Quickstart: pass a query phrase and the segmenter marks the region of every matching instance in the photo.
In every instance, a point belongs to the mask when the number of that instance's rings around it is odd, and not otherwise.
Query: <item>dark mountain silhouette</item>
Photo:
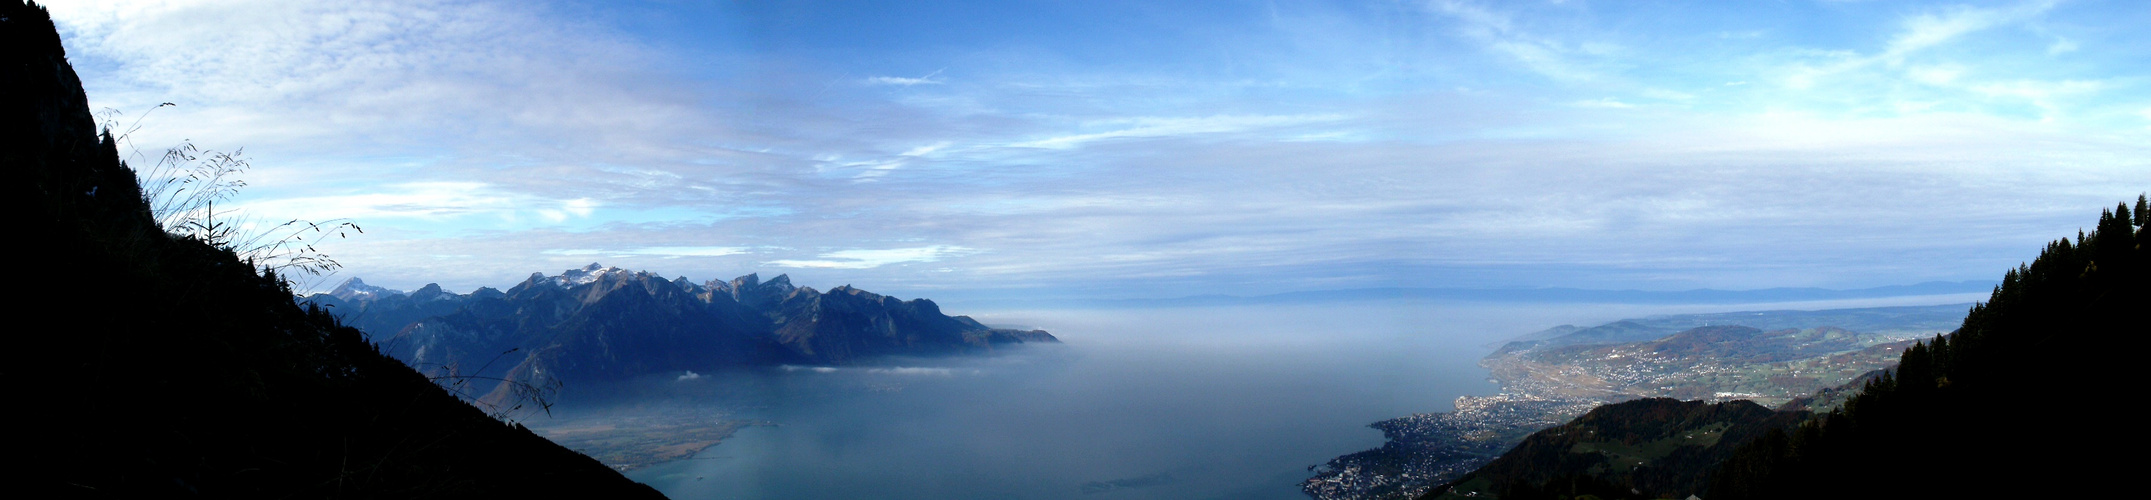
[[[990,328],[966,316],[947,316],[930,299],[901,300],[842,285],[827,292],[792,285],[787,275],[763,281],[755,274],[697,285],[684,277],[667,280],[658,275],[593,265],[552,276],[537,273],[503,293],[484,288],[465,296],[439,292],[436,284],[404,296],[389,291],[371,292],[355,280],[327,294],[318,294],[304,300],[335,307],[350,322],[368,329],[388,353],[433,376],[501,381],[469,395],[491,403],[513,399],[516,390],[562,383],[619,381],[641,376],[781,364],[842,365],[887,355],[933,355],[987,352],[1002,344],[1059,341],[1047,332]]]
[[[0,118],[0,166],[10,177],[1,196],[17,224],[10,234],[19,264],[13,276],[39,289],[5,302],[12,342],[0,376],[11,382],[14,465],[3,468],[8,488],[22,498],[441,498],[512,497],[660,498],[657,492],[518,426],[492,419],[368,344],[358,330],[341,325],[328,314],[294,305],[288,283],[205,241],[171,236],[153,218],[133,172],[119,159],[113,137],[99,134],[51,19],[39,5],[0,0]]]

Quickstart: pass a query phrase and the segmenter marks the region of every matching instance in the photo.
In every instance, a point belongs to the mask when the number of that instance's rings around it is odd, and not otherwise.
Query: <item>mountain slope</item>
[[[5,303],[7,316],[28,322],[10,331],[13,342],[0,373],[17,388],[12,411],[18,435],[9,451],[24,460],[0,470],[10,489],[34,498],[557,497],[658,498],[658,494],[595,462],[470,407],[372,346],[327,314],[294,306],[288,286],[224,250],[198,240],[171,237],[151,218],[132,171],[119,161],[114,141],[97,134],[78,78],[68,64],[49,14],[33,4],[0,1],[0,126],[0,168],[12,177],[0,195],[18,221],[13,233],[24,266],[13,276],[40,289]],[[115,283],[127,284],[125,296],[114,294]]]

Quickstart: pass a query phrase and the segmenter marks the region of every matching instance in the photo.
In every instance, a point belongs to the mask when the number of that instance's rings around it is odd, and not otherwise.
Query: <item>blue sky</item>
[[[959,293],[1109,297],[1251,294],[1368,287],[1857,288],[1933,281],[1992,280],[2049,241],[2092,223],[2099,209],[2151,189],[2151,8],[2137,2],[1567,2],[749,2],[53,2],[52,8],[94,105],[137,117],[160,101],[179,104],[147,114],[133,142],[152,152],[185,139],[210,149],[243,149],[255,166],[237,206],[259,218],[355,219],[367,233],[321,247],[370,282],[409,289],[433,281],[459,291],[596,262],[704,280],[760,271],[823,288],[845,283],[912,296]]]

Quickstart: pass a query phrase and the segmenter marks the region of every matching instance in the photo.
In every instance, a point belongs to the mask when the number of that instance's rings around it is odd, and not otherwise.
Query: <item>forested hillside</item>
[[[651,498],[659,495],[592,460],[487,415],[450,396],[428,379],[376,350],[357,330],[339,325],[329,314],[295,306],[288,283],[237,256],[229,244],[171,235],[154,219],[133,171],[120,161],[113,136],[99,133],[49,15],[39,5],[0,1],[0,166],[10,178],[0,189],[13,217],[14,278],[24,293],[5,301],[12,342],[0,372],[11,383],[12,465],[5,468],[5,482],[20,498],[433,498],[520,497]]]

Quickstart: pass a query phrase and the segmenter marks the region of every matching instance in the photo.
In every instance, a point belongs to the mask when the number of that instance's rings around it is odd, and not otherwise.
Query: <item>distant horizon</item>
[[[1171,307],[1384,300],[1429,300],[1474,302],[1728,305],[1936,298],[1934,305],[1968,302],[1943,297],[1983,296],[2000,281],[1939,281],[1850,289],[1811,287],[1778,287],[1754,289],[1719,289],[1701,288],[1662,290],[1630,289],[1595,289],[1564,287],[1373,287],[1288,291],[1254,294],[1201,293],[1174,295],[1120,296],[1074,292],[1025,293],[1033,290],[980,289],[908,291],[848,283],[828,284],[802,282],[783,272],[770,273],[756,272],[730,277],[701,278],[607,265],[629,272],[646,272],[670,280],[684,277],[699,286],[714,281],[727,282],[753,274],[765,282],[783,275],[796,286],[824,291],[848,285],[868,292],[905,299],[926,299],[938,302],[957,301],[978,304],[1043,306],[1057,304],[1076,308]],[[430,285],[438,285],[447,293],[468,294],[485,287],[505,292],[530,278],[500,285],[449,286],[433,282],[389,285],[365,281],[364,276],[340,276],[300,295],[327,294],[352,280],[405,295]],[[545,276],[559,276],[561,272],[539,272]]]

